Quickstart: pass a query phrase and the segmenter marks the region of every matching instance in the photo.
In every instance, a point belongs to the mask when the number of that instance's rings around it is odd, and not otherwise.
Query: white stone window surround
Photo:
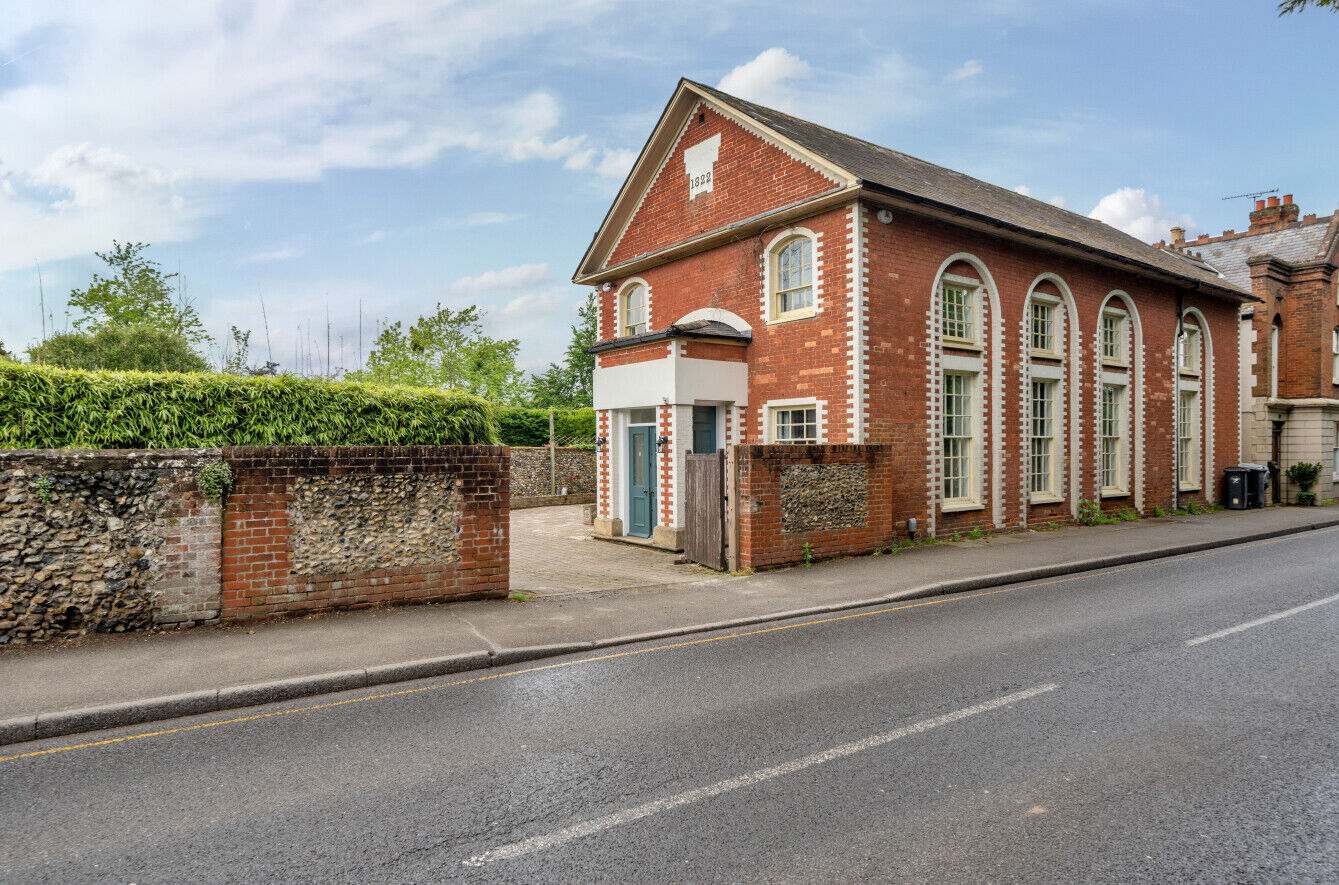
[[[949,268],[960,262],[968,265],[976,272],[981,296],[977,303],[982,350],[981,363],[984,371],[978,399],[984,443],[975,459],[981,496],[989,494],[991,523],[1004,524],[1005,510],[1002,489],[1002,424],[998,419],[1003,410],[1002,329],[998,288],[986,264],[972,253],[963,251],[946,256],[939,266],[928,294],[929,304],[925,314],[926,328],[926,412],[927,416],[925,461],[927,480],[926,487],[927,534],[936,538],[938,529],[937,515],[942,511],[942,361],[955,355],[946,353],[942,332],[942,280]],[[971,351],[977,348],[955,344],[952,349]]]
[[[1211,330],[1206,317],[1196,308],[1192,307],[1185,310],[1184,316],[1194,322],[1195,326],[1186,326],[1196,330],[1195,341],[1198,357],[1198,377],[1188,378],[1178,375],[1178,383],[1182,389],[1190,389],[1198,382],[1201,393],[1198,399],[1199,418],[1195,448],[1197,463],[1198,488],[1203,490],[1207,500],[1211,503],[1217,499],[1218,478],[1215,473],[1216,467],[1214,443],[1215,439],[1215,362]]]
[[[827,438],[826,429],[826,413],[827,401],[809,397],[788,399],[770,400],[762,405],[759,412],[760,436],[766,444],[775,444],[773,415],[776,410],[798,408],[815,408],[816,444],[824,444]]]
[[[945,285],[967,291],[970,332],[969,337],[957,337],[941,334],[942,346],[961,349],[982,349],[984,313],[981,308],[981,292],[983,285],[979,279],[945,273],[940,275],[937,297],[940,299],[941,311],[943,302],[943,289]]]
[[[768,242],[762,254],[761,318],[766,326],[811,318],[822,312],[822,274],[823,270],[822,235],[804,227],[792,226],[781,231]],[[776,283],[775,262],[780,250],[796,237],[807,237],[810,241],[812,264],[812,302],[810,307],[783,313],[777,313],[775,287]]]
[[[1019,391],[1021,409],[1025,420],[1030,420],[1031,394],[1030,383],[1033,376],[1057,381],[1055,407],[1057,468],[1054,500],[1046,496],[1032,496],[1029,485],[1020,487],[1020,514],[1025,526],[1029,520],[1029,507],[1036,504],[1068,503],[1069,512],[1076,518],[1083,488],[1085,427],[1084,422],[1084,395],[1081,374],[1085,364],[1077,308],[1071,289],[1061,275],[1045,270],[1028,285],[1029,294],[1019,331],[1021,352],[1030,354]],[[1052,313],[1055,353],[1035,354],[1030,351],[1031,337],[1030,301],[1036,297],[1056,304]],[[1020,441],[1020,465],[1025,471],[1030,464],[1030,442],[1025,436]],[[1050,283],[1061,295],[1036,291],[1042,283]],[[1057,362],[1035,362],[1031,356]]]
[[[1141,512],[1144,508],[1146,433],[1144,392],[1145,376],[1141,315],[1134,300],[1125,290],[1112,289],[1102,301],[1093,341],[1093,349],[1088,351],[1093,361],[1096,383],[1092,387],[1094,410],[1090,428],[1100,428],[1101,408],[1101,379],[1111,367],[1111,377],[1123,378],[1126,389],[1124,400],[1126,436],[1126,467],[1125,482],[1135,510]],[[1126,315],[1125,332],[1126,353],[1129,359],[1129,366],[1109,366],[1102,361],[1100,317],[1108,311],[1122,312]],[[1102,495],[1100,444],[1088,461],[1093,470],[1091,487],[1096,495]],[[1101,439],[1096,430],[1089,429],[1094,439]]]
[[[629,337],[626,331],[625,300],[627,295],[634,286],[641,286],[643,290],[643,317],[644,327],[643,332],[652,330],[652,292],[650,284],[640,277],[628,278],[616,291],[615,300],[615,338]]]
[[[1332,331],[1332,383],[1339,384],[1339,327],[1335,327]]]

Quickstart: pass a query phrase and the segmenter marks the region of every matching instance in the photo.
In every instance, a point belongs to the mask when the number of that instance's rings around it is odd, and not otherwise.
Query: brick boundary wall
[[[814,560],[839,556],[866,554],[890,544],[894,536],[893,491],[894,471],[891,445],[737,445],[739,568],[761,570],[804,562],[806,542],[810,545],[810,554]],[[817,465],[863,465],[866,473],[862,525],[809,531],[785,531],[786,516],[783,506],[783,473],[787,467]]]
[[[350,447],[234,447],[223,449],[234,475],[234,485],[226,503],[223,535],[221,616],[232,620],[283,613],[364,607],[376,604],[423,603],[507,595],[509,575],[509,453],[505,447],[474,446]],[[459,502],[455,552],[439,561],[409,565],[386,564],[380,567],[340,573],[296,574],[292,566],[293,515],[294,481],[303,477],[349,477],[353,476],[447,474],[456,478]]]

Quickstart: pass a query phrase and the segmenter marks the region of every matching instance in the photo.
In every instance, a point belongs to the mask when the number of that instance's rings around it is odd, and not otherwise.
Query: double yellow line
[[[282,710],[236,717],[227,719],[27,752],[0,757],[1,763],[117,744],[132,741],[273,718],[443,689],[495,679],[508,678],[549,670],[586,665],[620,658],[833,623],[952,602],[960,602],[982,597],[1095,579],[1160,564],[1164,560],[1154,560],[1132,565],[1005,588],[944,596],[888,607],[695,639],[676,643],[624,651],[473,677],[446,683],[440,683]],[[1299,535],[1289,535],[1273,539],[1225,547],[1188,555],[1181,558],[1205,557],[1292,539]]]

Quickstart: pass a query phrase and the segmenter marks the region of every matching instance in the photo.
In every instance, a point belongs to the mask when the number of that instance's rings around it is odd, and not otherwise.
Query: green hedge
[[[513,446],[543,446],[549,443],[549,413],[546,409],[503,406],[496,408],[502,443]],[[554,431],[560,444],[593,447],[596,434],[594,409],[554,410]]]
[[[192,448],[231,445],[430,445],[498,444],[497,422],[488,402],[465,394],[399,386],[378,386],[287,377],[241,377],[223,374],[188,374],[67,370],[43,366],[0,364],[0,448]]]

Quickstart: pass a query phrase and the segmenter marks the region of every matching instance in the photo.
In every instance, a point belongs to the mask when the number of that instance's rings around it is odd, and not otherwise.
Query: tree
[[[266,362],[263,366],[255,366],[250,363],[249,342],[251,330],[242,331],[234,325],[230,330],[233,345],[224,347],[221,371],[227,374],[247,376],[275,376],[278,372],[279,364],[271,360]]]
[[[496,339],[484,334],[481,326],[483,315],[475,305],[455,312],[438,304],[435,313],[422,316],[406,331],[399,321],[386,326],[376,339],[363,370],[345,374],[348,380],[461,390],[497,402],[510,403],[519,399],[524,390],[524,373],[515,365],[520,342],[516,339]]]
[[[1317,8],[1329,8],[1331,12],[1339,12],[1339,0],[1283,0],[1277,7],[1279,16],[1301,12],[1305,10],[1309,5],[1313,5]]]
[[[593,401],[593,373],[595,365],[595,356],[587,351],[596,341],[598,316],[595,293],[591,291],[578,311],[579,323],[570,327],[572,337],[566,349],[564,362],[560,364],[552,363],[544,372],[532,376],[530,380],[529,402],[531,406],[543,408],[551,407],[560,408],[589,407]]]
[[[95,334],[104,329],[115,327],[147,327],[173,333],[195,347],[210,340],[192,304],[174,288],[173,281],[179,275],[163,273],[158,263],[140,255],[149,245],[142,243],[121,243],[114,240],[112,251],[105,253],[94,253],[115,272],[107,278],[95,273],[89,286],[82,290],[72,290],[68,300],[69,306],[83,314],[73,322],[75,330]]]
[[[94,370],[98,369],[121,370],[192,372],[209,372],[209,364],[194,351],[183,337],[171,331],[147,325],[133,326],[106,326],[95,332],[72,332],[56,334],[26,351],[33,362],[70,368]]]

